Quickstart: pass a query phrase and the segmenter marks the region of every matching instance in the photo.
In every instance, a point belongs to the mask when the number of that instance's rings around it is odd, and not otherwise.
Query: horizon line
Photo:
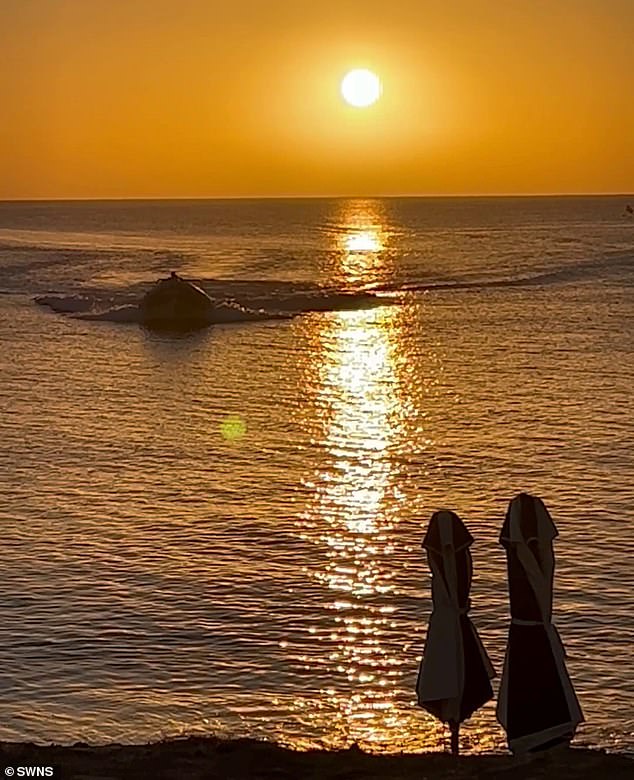
[[[634,198],[634,192],[611,192],[509,193],[414,194],[370,195],[265,195],[153,196],[59,197],[34,197],[0,198],[2,204],[12,203],[97,202],[119,202],[200,201],[242,201],[265,200],[367,200],[380,199],[384,200],[397,199],[493,199],[566,198],[613,197]]]

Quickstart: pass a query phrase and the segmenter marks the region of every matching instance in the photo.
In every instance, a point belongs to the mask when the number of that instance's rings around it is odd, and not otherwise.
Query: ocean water
[[[625,198],[569,198],[0,203],[0,654],[0,739],[69,742],[145,741],[188,732],[258,736],[298,747],[359,745],[375,751],[434,750],[444,745],[445,730],[415,704],[415,683],[430,611],[430,575],[420,543],[430,514],[441,506],[457,510],[475,537],[472,618],[500,675],[508,622],[505,558],[497,540],[508,500],[522,489],[543,497],[557,525],[555,619],[567,650],[567,663],[586,717],[576,743],[634,752],[634,575],[634,221],[624,216]],[[190,335],[155,334],[118,318],[156,278],[172,270],[199,281],[215,296],[261,312],[258,321],[224,324]],[[462,726],[464,752],[503,751],[505,736],[496,722],[493,701]]]

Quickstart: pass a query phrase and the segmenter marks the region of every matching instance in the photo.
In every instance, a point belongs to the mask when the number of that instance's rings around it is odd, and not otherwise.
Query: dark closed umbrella
[[[442,721],[450,725],[452,736],[452,753],[458,753],[458,725],[471,716],[476,710],[493,697],[490,680],[495,674],[475,628],[468,616],[470,605],[469,595],[472,577],[472,562],[469,548],[473,539],[459,517],[453,512],[442,510],[432,516],[423,543],[432,573],[433,610],[430,618],[423,659],[420,667],[417,684],[418,704]]]
[[[500,536],[500,543],[505,547],[507,556],[511,618],[506,655],[497,708],[498,719],[507,732],[509,748],[516,754],[542,749],[571,740],[583,716],[565,665],[565,651],[552,621],[554,565],[553,540],[557,535],[557,530],[543,502],[538,498],[523,493],[511,500]]]

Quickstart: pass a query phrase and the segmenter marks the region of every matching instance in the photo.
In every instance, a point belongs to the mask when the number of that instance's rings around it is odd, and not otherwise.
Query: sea
[[[627,212],[628,197],[571,197],[0,202],[0,740],[69,743],[143,742],[191,734],[262,738],[296,748],[352,746],[378,752],[443,750],[447,730],[416,703],[416,681],[432,605],[429,568],[421,543],[432,512],[444,507],[458,512],[474,538],[471,616],[500,679],[509,623],[506,559],[498,538],[508,503],[521,490],[542,497],[557,526],[554,619],[568,654],[566,662],[585,715],[574,744],[634,753],[634,220]],[[253,316],[188,333],[152,332],[135,320],[136,305],[145,291],[172,271],[196,282],[218,300],[236,303]],[[464,753],[501,752],[507,745],[491,701],[461,727]]]

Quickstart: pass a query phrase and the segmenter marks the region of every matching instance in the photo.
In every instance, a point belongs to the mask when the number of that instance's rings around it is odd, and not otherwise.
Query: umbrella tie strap
[[[526,626],[543,626],[546,624],[541,620],[526,620],[518,618],[513,617],[510,622],[515,625]]]
[[[466,603],[464,607],[459,607],[458,610],[458,614],[461,615],[465,615],[470,611],[471,607],[471,600],[467,597]]]

